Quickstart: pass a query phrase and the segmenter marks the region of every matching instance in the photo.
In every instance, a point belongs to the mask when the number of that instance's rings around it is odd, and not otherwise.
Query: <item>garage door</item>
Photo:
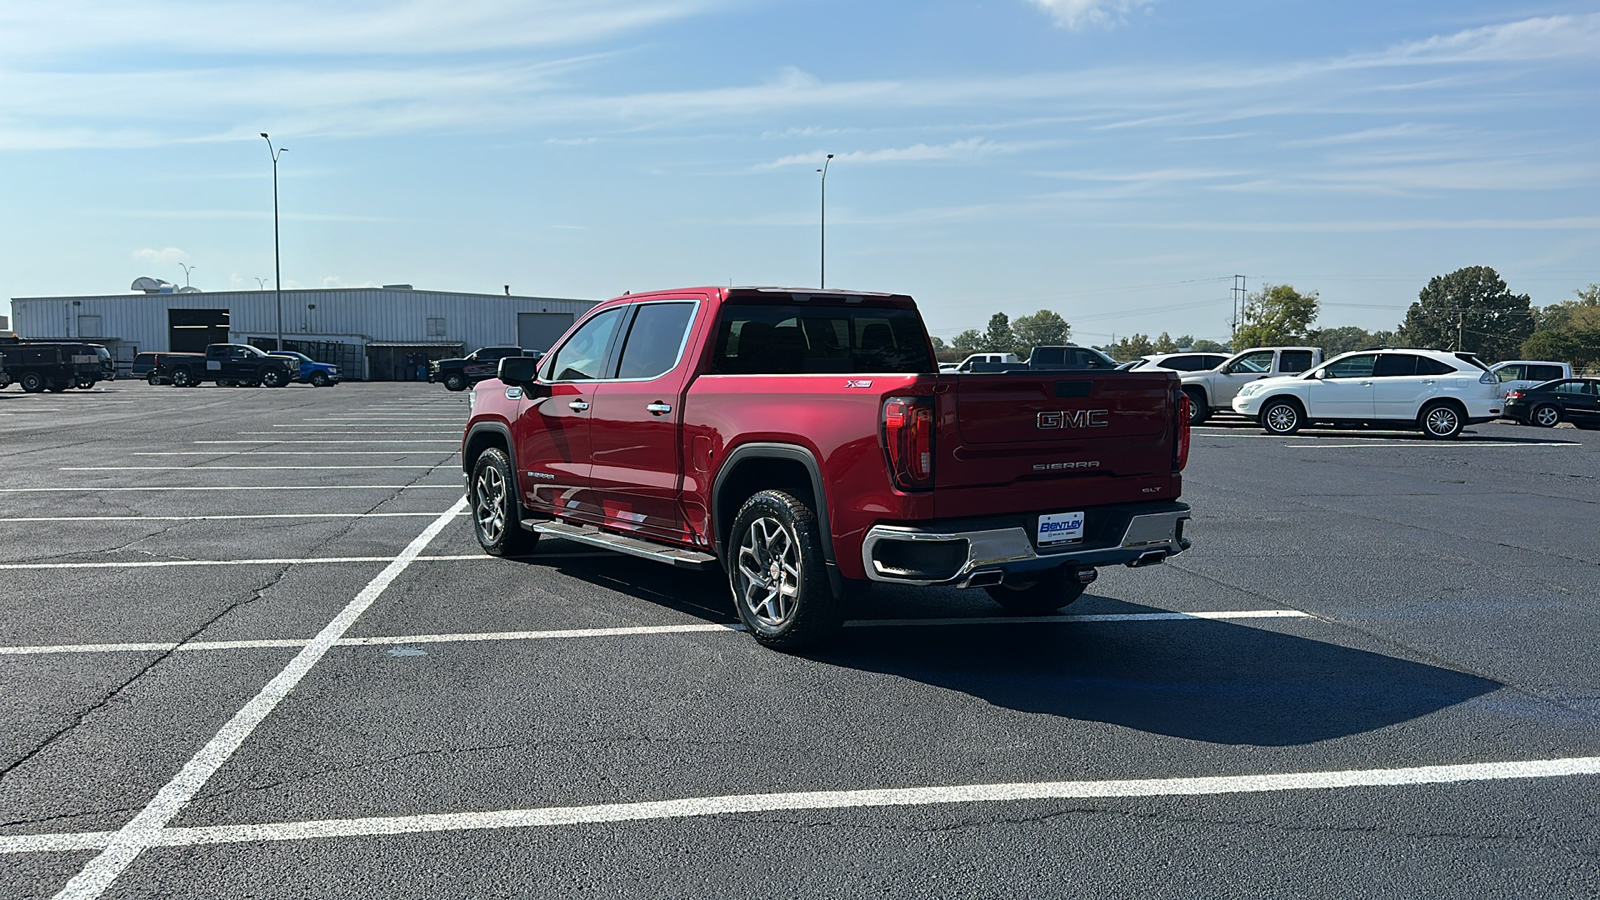
[[[547,351],[564,332],[573,324],[574,317],[573,313],[518,313],[518,345],[524,349],[543,351]]]

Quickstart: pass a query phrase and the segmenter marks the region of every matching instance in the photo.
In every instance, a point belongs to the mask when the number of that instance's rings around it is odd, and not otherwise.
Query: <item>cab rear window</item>
[[[727,304],[721,310],[711,370],[713,374],[796,374],[869,373],[900,374],[932,373],[938,370],[922,322],[915,310],[889,307],[829,305],[815,303]]]

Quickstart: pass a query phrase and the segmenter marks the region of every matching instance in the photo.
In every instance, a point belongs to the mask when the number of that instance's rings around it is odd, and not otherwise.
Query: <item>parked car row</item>
[[[294,351],[265,351],[247,344],[212,344],[202,353],[147,352],[136,354],[131,370],[132,377],[147,380],[151,385],[170,384],[179,387],[191,387],[212,381],[220,386],[257,386],[278,387],[297,382],[320,387],[339,383],[342,379],[338,366],[314,361],[304,354]]]

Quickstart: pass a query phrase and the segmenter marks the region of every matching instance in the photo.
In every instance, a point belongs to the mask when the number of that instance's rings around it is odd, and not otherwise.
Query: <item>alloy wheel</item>
[[[774,518],[763,517],[753,521],[746,530],[737,553],[738,587],[740,598],[753,619],[763,627],[777,629],[786,625],[795,614],[801,576],[798,546],[784,526]]]
[[[1540,406],[1534,413],[1534,419],[1537,425],[1544,427],[1552,427],[1560,421],[1560,416],[1559,412],[1555,407],[1549,406]]]
[[[1459,428],[1459,418],[1455,411],[1447,406],[1438,406],[1428,412],[1426,419],[1426,427],[1432,434],[1446,436],[1454,434]]]
[[[478,476],[474,485],[475,515],[482,540],[487,544],[494,544],[501,538],[506,526],[507,493],[505,480],[499,469],[493,466],[485,466]]]
[[[1298,421],[1298,413],[1293,407],[1287,404],[1277,404],[1267,411],[1267,427],[1274,432],[1284,433],[1293,430]]]

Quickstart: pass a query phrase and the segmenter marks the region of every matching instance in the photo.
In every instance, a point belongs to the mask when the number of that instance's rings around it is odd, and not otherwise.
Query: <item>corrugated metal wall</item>
[[[281,294],[284,339],[431,344],[460,343],[469,351],[481,346],[516,344],[518,312],[569,312],[578,317],[598,301],[375,288],[286,290]],[[274,337],[277,332],[277,302],[274,290],[165,294],[137,294],[12,299],[15,332],[26,338],[98,338],[120,347],[119,357],[137,351],[168,350],[168,309],[227,309],[233,341],[242,341],[249,337]],[[97,321],[99,334],[80,333],[81,327],[93,328]],[[430,334],[430,319],[438,320]]]

